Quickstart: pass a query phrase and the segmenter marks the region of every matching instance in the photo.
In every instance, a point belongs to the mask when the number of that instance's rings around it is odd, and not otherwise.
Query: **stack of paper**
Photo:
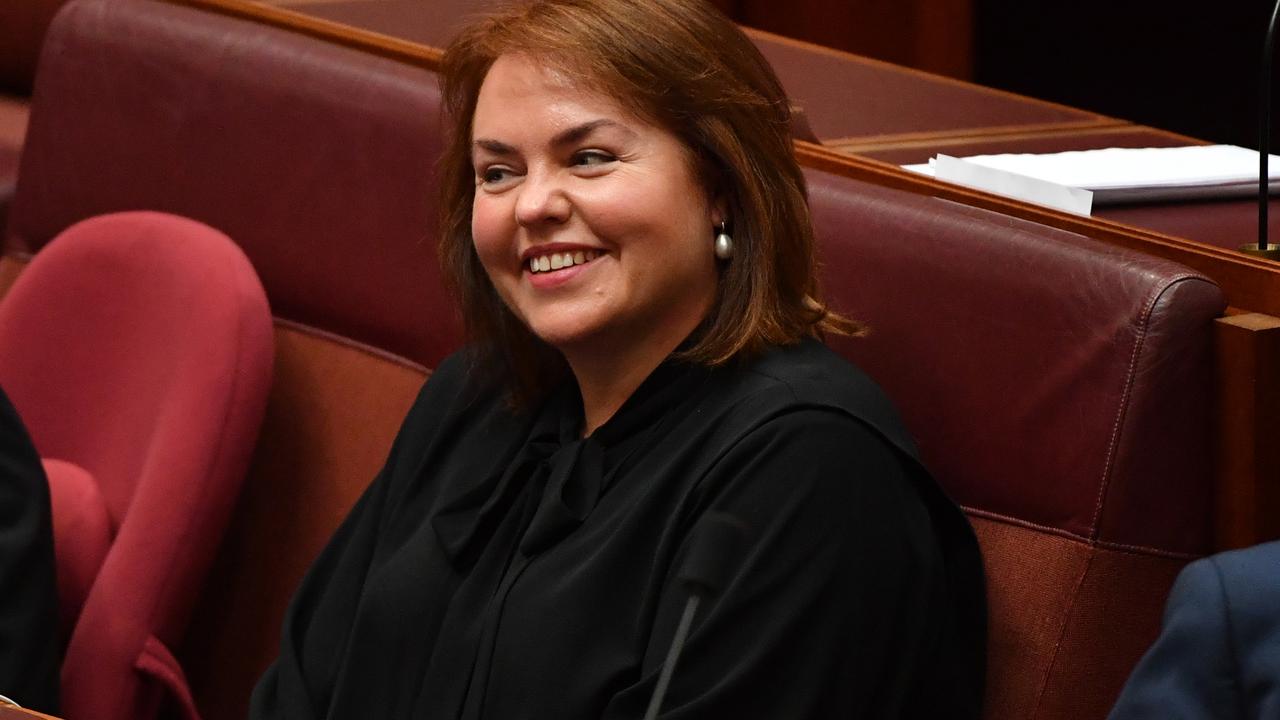
[[[1200,198],[1239,197],[1257,194],[1259,157],[1256,151],[1226,144],[1167,148],[1114,148],[1046,154],[1009,154],[973,156],[960,159],[964,163],[1063,186],[1092,191],[1094,202],[1109,203]],[[1280,189],[1280,157],[1270,155],[1268,173],[1271,192]],[[951,181],[974,184],[949,177],[947,172],[935,172],[935,161],[925,165],[906,165],[907,169]]]

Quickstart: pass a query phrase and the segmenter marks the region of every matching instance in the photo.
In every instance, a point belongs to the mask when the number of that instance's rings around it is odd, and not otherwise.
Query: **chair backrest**
[[[270,317],[263,290],[245,256],[224,235],[191,220],[150,212],[129,212],[91,219],[69,228],[39,254],[0,303],[0,377],[43,457],[71,462],[91,475],[101,493],[116,533],[71,636],[63,666],[62,714],[71,720],[147,718],[166,689],[181,696],[186,689],[168,651],[179,642],[233,506],[259,429],[270,380],[272,349]]]
[[[228,234],[243,248],[261,277],[276,316],[356,340],[432,366],[459,345],[458,327],[441,284],[435,258],[434,167],[440,152],[439,95],[435,74],[279,29],[152,0],[76,0],[65,6],[46,37],[6,243],[9,252],[35,252],[65,227],[88,216],[144,207],[194,218]]]
[[[1220,289],[1201,275],[1169,262],[1116,249],[1069,233],[932,198],[879,187],[809,170],[811,202],[825,266],[826,290],[838,309],[871,325],[868,338],[833,340],[833,345],[868,371],[898,404],[930,468],[972,519],[985,555],[990,607],[987,717],[1002,720],[1103,718],[1136,660],[1157,633],[1163,598],[1181,564],[1211,550],[1212,474],[1212,322],[1226,307]]]

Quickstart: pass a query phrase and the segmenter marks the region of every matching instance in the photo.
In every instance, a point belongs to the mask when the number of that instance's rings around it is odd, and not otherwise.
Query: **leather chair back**
[[[824,263],[827,295],[839,310],[871,325],[868,338],[831,340],[834,346],[870,373],[896,401],[930,468],[972,519],[985,555],[990,609],[987,717],[1002,720],[1103,718],[1132,667],[1158,631],[1162,604],[1176,572],[1187,560],[1212,550],[1212,322],[1226,307],[1221,291],[1212,281],[1177,264],[1116,249],[1070,233],[929,197],[878,187],[817,171],[808,171],[811,202]]]

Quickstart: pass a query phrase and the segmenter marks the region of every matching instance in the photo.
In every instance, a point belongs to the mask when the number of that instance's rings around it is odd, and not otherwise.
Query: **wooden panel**
[[[990,127],[978,133],[969,132],[935,133],[869,138],[831,146],[842,152],[896,164],[922,163],[939,153],[960,157],[984,154],[1011,153],[1041,153],[1096,149],[1110,147],[1170,147],[1202,143],[1198,140],[1160,130],[1127,124],[1086,128],[1026,127],[1002,131]]]
[[[1258,210],[1256,197],[1208,200],[1196,202],[1131,204],[1095,208],[1094,215],[1118,223],[1184,238],[1231,251],[1238,250],[1242,244],[1257,242]],[[1268,224],[1271,241],[1280,241],[1280,199],[1273,193],[1269,206]]]
[[[728,14],[739,23],[771,32],[927,71],[959,78],[972,76],[972,1],[967,0],[805,0],[781,3],[774,0],[738,0]]]
[[[792,101],[804,108],[818,137],[827,142],[903,133],[947,131],[993,127],[1005,129],[1026,126],[1087,127],[1119,124],[1116,120],[1085,111],[1027,98],[822,47],[748,28],[747,33],[776,70]]]
[[[1280,537],[1280,443],[1276,440],[1280,426],[1280,318],[1250,312],[1219,319],[1216,326],[1218,367],[1218,497],[1216,543],[1222,549],[1244,547]]]
[[[43,714],[35,711],[7,705],[0,703],[0,720],[59,720],[53,716]]]

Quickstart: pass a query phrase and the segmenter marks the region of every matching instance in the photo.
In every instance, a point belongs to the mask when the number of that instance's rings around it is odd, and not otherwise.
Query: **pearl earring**
[[[728,260],[732,257],[734,249],[733,240],[727,232],[727,225],[723,221],[720,225],[718,234],[716,236],[714,244],[714,252],[716,257],[721,260]]]

